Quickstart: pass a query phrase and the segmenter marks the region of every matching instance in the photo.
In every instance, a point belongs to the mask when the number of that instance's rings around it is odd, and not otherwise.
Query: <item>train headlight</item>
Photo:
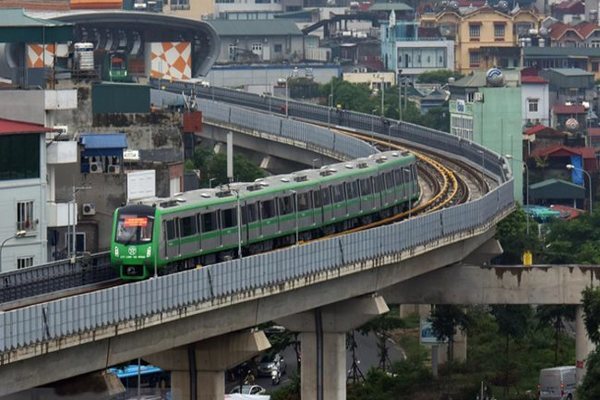
[[[117,246],[115,246],[114,251],[115,258],[116,257],[120,256],[119,255],[119,250]]]
[[[146,253],[146,257],[150,257],[151,255],[151,247],[148,247]]]

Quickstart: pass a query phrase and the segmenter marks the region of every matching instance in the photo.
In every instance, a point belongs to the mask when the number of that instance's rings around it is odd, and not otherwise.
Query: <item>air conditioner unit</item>
[[[82,214],[85,216],[92,216],[96,214],[96,212],[95,205],[91,203],[84,203],[82,207]]]
[[[117,174],[121,173],[120,172],[120,165],[109,165],[108,168],[108,173]]]
[[[91,161],[89,171],[90,169],[90,173],[103,173],[103,166],[102,162],[92,162]]]
[[[474,95],[474,101],[479,102],[483,102],[483,93],[479,92],[475,92]]]

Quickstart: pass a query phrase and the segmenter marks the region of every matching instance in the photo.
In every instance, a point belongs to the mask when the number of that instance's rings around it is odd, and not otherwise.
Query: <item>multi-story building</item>
[[[549,83],[550,105],[570,103],[573,104],[580,104],[591,101],[595,96],[594,75],[586,71],[575,68],[556,68],[552,69],[540,70],[540,76],[546,79]]]
[[[521,88],[518,84],[518,76],[511,76],[503,86],[493,86],[487,83],[486,74],[482,71],[477,71],[472,74],[449,84],[451,95],[449,107],[450,115],[450,133],[478,143],[503,155],[510,154],[512,158],[512,166],[515,182],[515,199],[522,202],[522,173],[523,169],[522,160],[522,97]],[[486,162],[482,152],[482,164]]]
[[[445,38],[439,34],[439,30],[435,28],[420,28],[417,21],[396,21],[393,12],[387,23],[381,26],[381,47],[383,64],[385,69],[399,72],[413,80],[423,72],[435,70],[454,70],[454,42]]]
[[[528,33],[530,29],[537,28],[539,24],[539,17],[534,11],[525,9],[518,9],[511,12],[502,12],[487,6],[461,14],[454,9],[448,9],[436,14],[426,14],[421,17],[421,25],[427,27],[439,27],[442,35],[455,41],[455,70],[464,73],[479,69],[485,69],[495,66],[506,68],[520,66],[520,49],[517,45],[519,36]]]
[[[285,19],[274,19],[270,20],[214,20],[208,21],[218,34],[221,39],[221,48],[216,63],[266,62],[297,61],[304,59],[304,51],[305,39],[304,35],[292,21]]]
[[[570,25],[560,22],[558,22],[550,26],[549,33],[553,47],[572,47],[600,48],[600,26],[599,26],[588,21],[584,21],[574,25]]]
[[[538,75],[537,70],[531,68],[521,70],[522,110],[522,126],[543,125],[547,126],[550,124],[549,111],[550,107],[549,90],[549,86],[548,81]]]
[[[47,258],[46,248],[47,244],[46,227],[47,223],[46,210],[47,173],[46,168],[46,149],[45,136],[50,130],[41,125],[15,121],[0,118],[0,207],[3,215],[0,219],[0,272],[29,267],[46,262]]]

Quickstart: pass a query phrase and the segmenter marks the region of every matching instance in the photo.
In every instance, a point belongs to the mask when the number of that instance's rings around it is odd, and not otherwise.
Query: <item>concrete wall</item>
[[[265,87],[265,91],[271,92],[278,79],[292,76],[295,72],[294,68],[283,66],[266,65],[262,66],[223,66],[214,68],[207,74],[206,79],[212,86],[233,87],[237,87],[247,85],[260,85]],[[318,66],[310,66],[310,74],[316,82],[322,84],[329,82],[332,78],[341,76],[341,67],[334,65],[324,65]],[[303,77],[307,75],[306,69],[298,68],[297,73],[298,77]]]

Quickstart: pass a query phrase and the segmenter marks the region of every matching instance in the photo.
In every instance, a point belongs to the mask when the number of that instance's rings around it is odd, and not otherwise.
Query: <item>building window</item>
[[[190,8],[189,0],[171,0],[170,9],[173,10],[189,10]]]
[[[531,112],[538,112],[538,107],[539,99],[528,99],[528,111]]]
[[[19,134],[17,135],[4,135],[0,136],[0,181],[5,180],[15,180],[36,178],[40,177],[40,134]]]
[[[17,202],[17,231],[21,231],[23,230],[28,231],[33,230],[35,226],[33,216],[33,201],[27,201],[23,202]]]
[[[262,43],[253,43],[251,47],[252,52],[257,55],[260,56],[262,56],[262,47],[263,49]]]
[[[494,25],[494,34],[495,38],[504,38],[505,34],[505,26],[506,25],[497,23],[495,24]]]
[[[280,44],[275,44],[274,47],[274,52],[277,53],[281,53],[282,51],[282,45]]]
[[[473,51],[469,53],[469,57],[470,67],[479,67],[480,61],[480,53],[477,51]]]
[[[480,36],[481,25],[479,24],[469,24],[469,35],[471,39],[475,39],[478,40]]]
[[[33,266],[33,261],[34,257],[32,256],[28,256],[30,257],[21,257],[17,258],[17,269],[22,269],[27,268]]]

